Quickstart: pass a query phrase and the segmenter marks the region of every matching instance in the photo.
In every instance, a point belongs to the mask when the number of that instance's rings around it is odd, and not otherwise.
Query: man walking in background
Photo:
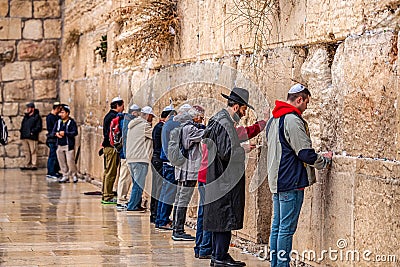
[[[22,148],[25,158],[23,166],[22,165],[21,170],[37,170],[37,149],[39,133],[41,132],[42,128],[42,120],[38,109],[36,109],[34,103],[32,102],[26,105],[26,111],[23,119],[21,125],[20,132],[20,136],[22,144]]]
[[[53,135],[52,134],[53,129],[59,118],[58,114],[60,113],[61,107],[60,103],[56,101],[53,105],[52,110],[46,117],[46,128],[48,132],[46,142],[46,144],[49,148],[49,154],[47,164],[47,173],[46,177],[55,179],[58,178],[58,172],[60,169],[59,163],[57,157],[57,152],[56,154],[57,148],[57,137]]]
[[[311,185],[316,181],[314,168],[321,169],[327,167],[332,158],[332,151],[321,155],[316,153],[312,146],[307,122],[303,119],[301,115],[307,108],[311,95],[308,89],[304,86],[300,84],[293,85],[288,93],[286,102],[276,100],[276,106],[272,112],[273,118],[269,120],[270,126],[267,133],[268,147],[267,161],[268,173],[268,180],[270,189],[273,194],[273,218],[270,237],[270,247],[271,267],[289,267],[290,257],[293,236],[296,230],[304,196],[304,188]]]
[[[127,211],[144,211],[147,209],[141,206],[142,195],[149,164],[151,160],[153,147],[152,140],[152,132],[151,125],[152,121],[155,116],[151,107],[146,106],[141,109],[141,116],[138,117],[129,122],[128,127],[126,150],[126,158],[132,178],[132,185],[131,196],[127,206]]]
[[[111,146],[109,137],[110,127],[111,122],[117,115],[119,113],[123,112],[124,108],[124,101],[120,97],[116,97],[112,100],[110,105],[111,109],[104,118],[103,125],[103,138],[104,138],[102,143],[104,159],[104,171],[102,189],[102,204],[117,204],[116,200],[114,199],[113,186],[117,175],[117,171],[119,163],[119,156],[115,149]]]

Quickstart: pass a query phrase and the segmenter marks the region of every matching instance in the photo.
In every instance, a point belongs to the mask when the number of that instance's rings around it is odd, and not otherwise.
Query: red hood
[[[278,118],[286,114],[295,112],[296,113],[299,115],[301,115],[301,114],[300,110],[293,106],[287,103],[282,101],[276,100],[275,103],[276,105],[272,112],[274,118]]]

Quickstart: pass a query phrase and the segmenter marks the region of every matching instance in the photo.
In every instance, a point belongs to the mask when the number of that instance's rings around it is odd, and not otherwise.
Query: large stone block
[[[5,146],[6,154],[7,157],[12,158],[20,157],[20,148],[19,144],[14,143],[12,144],[7,144],[9,145]]]
[[[6,40],[21,39],[21,19],[15,18],[0,18],[0,40]]]
[[[57,96],[57,81],[55,80],[35,80],[34,83],[34,100],[51,99],[55,99]]]
[[[3,115],[3,118],[8,128],[8,131],[13,130],[19,130],[22,122],[23,118],[22,116],[10,117],[4,117]]]
[[[10,81],[28,79],[30,78],[30,66],[29,62],[23,62],[19,61],[21,62],[15,62],[6,64],[1,70],[2,77],[2,81]]]
[[[8,0],[0,0],[0,17],[6,17],[6,16],[8,13],[9,9]]]
[[[29,101],[33,98],[32,81],[30,80],[20,80],[22,81],[17,81],[6,83],[4,84],[4,88],[3,93],[4,101],[11,101],[22,100]]]
[[[34,8],[33,6],[34,13],[34,17],[37,18],[59,18],[60,16],[60,2],[57,0],[49,0],[47,1],[34,1]]]
[[[45,40],[43,41],[23,41],[19,42],[17,47],[19,60],[38,60],[59,59],[59,45],[58,41],[52,40]]]
[[[16,52],[15,41],[0,41],[0,62],[4,62],[6,63],[14,61]]]
[[[24,165],[25,159],[24,157],[13,158],[10,158],[6,157],[4,163],[4,167],[7,168],[19,168]]]
[[[46,19],[48,20],[44,20],[44,38],[46,39],[57,38],[61,38],[61,20],[57,19]]]
[[[55,79],[58,77],[59,69],[60,62],[56,61],[35,61],[33,62],[32,63],[32,78],[35,79]]]
[[[11,0],[10,3],[10,16],[13,17],[20,17],[31,18],[32,16],[32,1],[22,0]]]
[[[356,37],[348,38],[337,49],[332,66],[332,77],[333,87],[332,94],[337,102],[335,115],[338,119],[336,132],[337,138],[336,150],[345,151],[351,155],[361,155],[365,157],[394,159],[396,155],[396,147],[395,142],[397,134],[396,119],[397,92],[396,92],[393,55],[397,50],[397,36],[391,32],[386,32]]]
[[[23,38],[25,39],[29,39],[38,40],[43,38],[43,28],[42,21],[40,20],[28,20],[24,22],[23,34]]]
[[[19,111],[19,104],[17,103],[3,103],[3,116],[17,116]]]

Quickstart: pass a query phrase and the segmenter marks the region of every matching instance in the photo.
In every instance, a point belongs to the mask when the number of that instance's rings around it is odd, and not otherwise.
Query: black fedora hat
[[[231,100],[237,103],[245,105],[254,110],[254,107],[249,104],[248,103],[249,97],[249,93],[246,89],[235,87],[231,90],[231,91],[229,96],[222,93],[221,94],[223,97],[229,100]]]

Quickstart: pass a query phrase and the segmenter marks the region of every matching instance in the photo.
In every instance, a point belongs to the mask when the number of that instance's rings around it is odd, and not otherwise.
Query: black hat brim
[[[229,96],[222,93],[220,94],[225,98],[229,100],[231,100],[244,105],[248,106],[250,109],[255,110],[254,107],[249,104],[244,102],[243,100],[239,99],[234,99]]]

